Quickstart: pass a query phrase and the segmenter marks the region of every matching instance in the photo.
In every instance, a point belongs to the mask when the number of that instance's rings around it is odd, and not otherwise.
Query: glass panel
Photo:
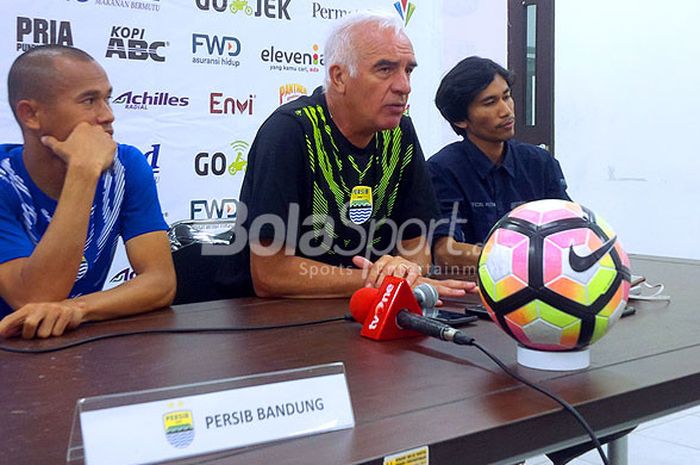
[[[536,27],[537,5],[526,5],[526,60],[525,119],[526,126],[535,126],[536,122],[536,51]]]

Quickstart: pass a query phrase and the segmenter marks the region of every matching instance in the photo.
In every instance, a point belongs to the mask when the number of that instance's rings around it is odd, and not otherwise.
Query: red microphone
[[[390,340],[425,335],[464,345],[471,345],[474,340],[462,332],[446,324],[424,317],[419,301],[428,307],[434,306],[438,298],[437,291],[428,284],[419,284],[427,288],[412,290],[410,284],[404,279],[390,276],[385,278],[379,289],[369,288],[363,288],[355,292],[351,298],[350,305],[351,314],[355,320],[363,324],[361,335],[374,340]]]
[[[363,324],[360,335],[375,340],[389,340],[421,336],[419,332],[404,329],[397,325],[397,315],[402,310],[422,316],[423,312],[414,295],[412,288],[405,279],[389,276],[384,279],[379,289],[371,288],[361,288],[353,294],[350,301],[350,310],[354,319]]]

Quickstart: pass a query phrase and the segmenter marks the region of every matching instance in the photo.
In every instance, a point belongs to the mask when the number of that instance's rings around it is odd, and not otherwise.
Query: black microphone
[[[406,310],[401,310],[397,314],[396,321],[399,327],[403,329],[413,330],[425,335],[461,345],[472,345],[474,338],[470,337],[463,332],[448,325],[429,318],[414,314]]]

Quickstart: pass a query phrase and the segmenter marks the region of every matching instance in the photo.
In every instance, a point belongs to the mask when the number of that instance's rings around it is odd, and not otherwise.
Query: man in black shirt
[[[234,270],[228,270],[228,282],[240,289],[251,288],[261,297],[318,297],[347,296],[362,286],[378,286],[386,275],[404,277],[413,284],[430,280],[424,277],[431,261],[429,240],[430,228],[439,217],[436,200],[413,125],[404,114],[410,89],[410,75],[416,64],[412,46],[396,17],[357,12],[340,20],[331,34],[325,48],[326,80],[324,88],[279,108],[262,125],[250,150],[248,167],[241,191],[237,235],[246,235],[247,247],[236,257]],[[473,282],[445,281],[437,285],[442,295],[459,296],[474,288]]]

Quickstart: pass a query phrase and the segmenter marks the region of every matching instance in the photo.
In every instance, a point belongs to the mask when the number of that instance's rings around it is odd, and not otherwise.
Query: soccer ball
[[[548,199],[527,203],[519,206],[501,219],[491,230],[481,253],[478,265],[478,280],[482,301],[494,321],[507,333],[525,347],[538,350],[553,351],[579,350],[600,339],[620,317],[628,299],[630,284],[630,267],[629,260],[614,232],[603,219],[581,205],[568,201]]]

